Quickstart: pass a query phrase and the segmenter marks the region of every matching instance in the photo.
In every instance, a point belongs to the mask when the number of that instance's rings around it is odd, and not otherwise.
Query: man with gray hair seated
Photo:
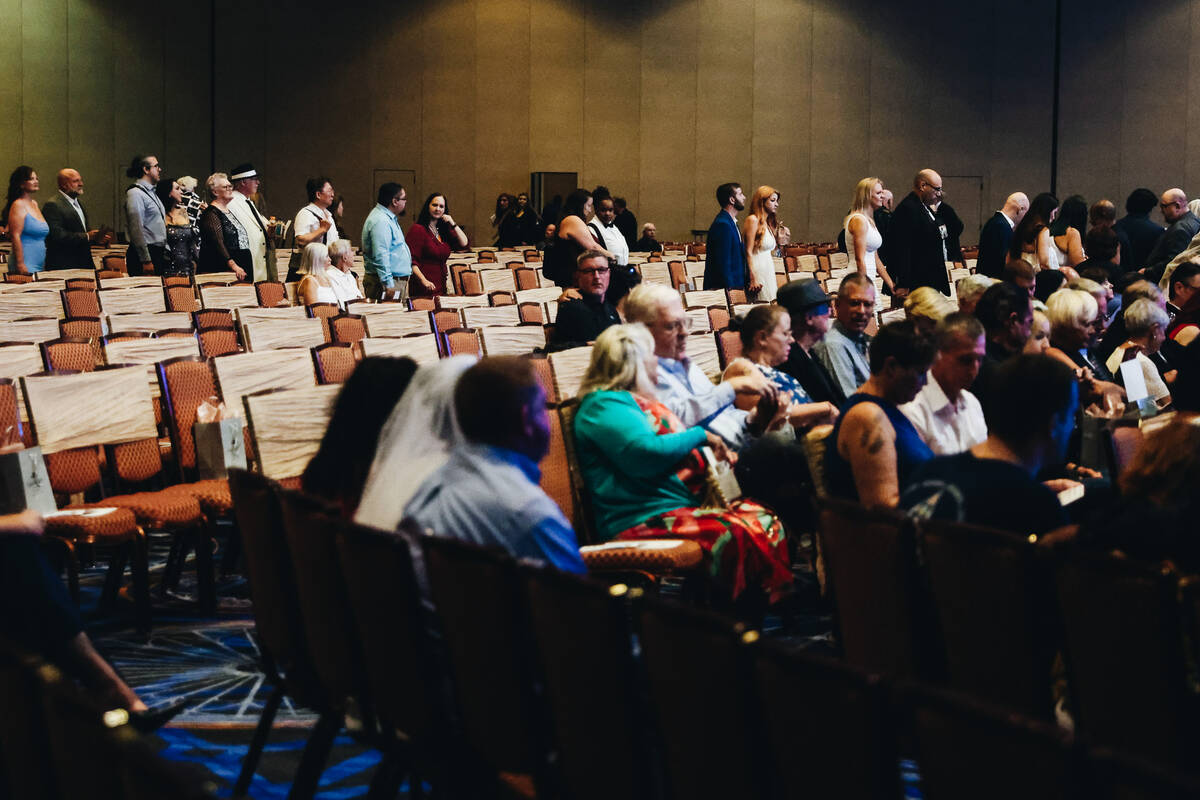
[[[873,317],[876,294],[874,285],[865,274],[849,273],[841,282],[834,304],[835,320],[823,340],[813,346],[813,353],[837,383],[843,395],[848,398],[871,376],[867,358],[871,337],[865,332]]]
[[[959,279],[955,287],[959,311],[972,314],[979,299],[988,288],[999,281],[998,279],[980,274],[972,274]]]
[[[733,377],[715,386],[702,369],[688,358],[686,348],[691,325],[678,292],[666,286],[655,284],[641,284],[632,291],[626,300],[625,313],[627,322],[643,322],[654,337],[658,366],[657,383],[658,397],[687,427],[698,425],[720,436],[731,448],[740,449],[771,426],[777,416],[779,403],[777,393],[759,371]],[[738,394],[759,397],[758,406],[749,412],[741,411],[733,405]]]
[[[1171,402],[1170,390],[1160,374],[1158,368],[1151,359],[1157,354],[1165,338],[1170,319],[1165,310],[1152,299],[1142,298],[1134,301],[1122,314],[1126,338],[1107,358],[1106,367],[1123,383],[1121,364],[1134,359],[1140,366],[1149,396],[1162,408]]]

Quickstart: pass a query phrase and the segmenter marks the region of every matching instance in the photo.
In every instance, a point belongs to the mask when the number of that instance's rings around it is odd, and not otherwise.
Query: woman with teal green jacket
[[[737,598],[747,586],[759,587],[774,601],[792,581],[784,528],[769,510],[745,499],[730,507],[701,508],[708,464],[700,448],[708,445],[721,460],[733,460],[722,439],[700,427],[685,428],[678,418],[656,399],[657,364],[651,332],[640,323],[608,327],[598,338],[580,392],[583,397],[574,424],[578,465],[593,499],[598,533],[601,539],[686,538],[698,542],[709,554],[711,574]]]

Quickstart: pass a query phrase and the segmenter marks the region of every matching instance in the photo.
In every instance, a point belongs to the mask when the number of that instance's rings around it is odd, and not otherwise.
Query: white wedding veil
[[[450,450],[464,442],[454,410],[454,390],[460,375],[476,362],[476,357],[462,354],[420,366],[383,427],[355,518],[358,523],[384,530],[395,530],[402,519],[404,508],[426,478],[446,461]]]

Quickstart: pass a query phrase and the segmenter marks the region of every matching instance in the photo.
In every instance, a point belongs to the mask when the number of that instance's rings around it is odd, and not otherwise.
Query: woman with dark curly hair
[[[409,230],[405,238],[412,255],[412,275],[410,279],[410,297],[426,297],[446,294],[446,264],[452,250],[467,248],[468,242],[466,234],[448,213],[448,204],[445,196],[437,191],[428,196],[421,209],[416,223]]]
[[[11,272],[26,275],[42,271],[45,265],[45,243],[49,228],[34,197],[39,188],[38,177],[32,167],[22,165],[11,173],[4,210],[0,217],[7,225],[12,245],[12,255]]]

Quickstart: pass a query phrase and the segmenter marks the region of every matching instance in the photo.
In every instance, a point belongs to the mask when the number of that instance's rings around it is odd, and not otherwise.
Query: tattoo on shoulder
[[[876,434],[872,440],[867,444],[865,446],[868,453],[875,456],[882,448],[884,444],[883,438],[877,434]]]

